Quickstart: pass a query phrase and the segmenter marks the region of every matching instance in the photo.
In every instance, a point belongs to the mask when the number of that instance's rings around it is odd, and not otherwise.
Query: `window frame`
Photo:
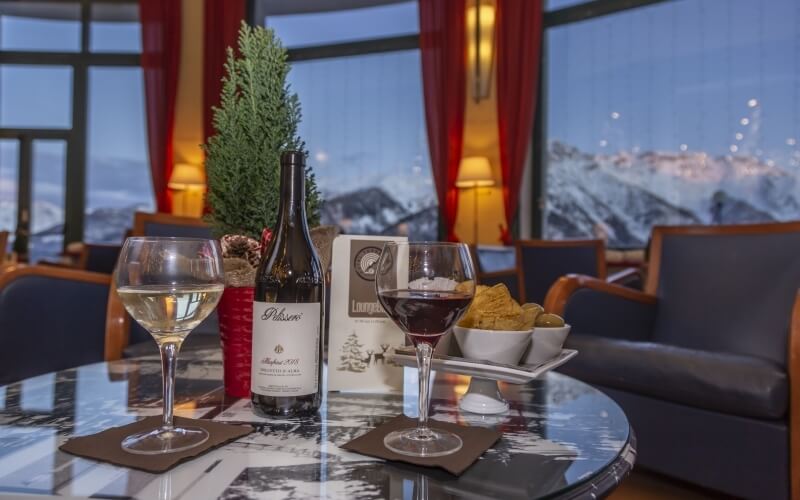
[[[80,51],[76,52],[0,50],[0,65],[11,64],[37,66],[71,66],[73,71],[72,90],[72,123],[70,128],[57,129],[35,128],[0,127],[0,138],[17,138],[23,141],[51,136],[67,139],[67,152],[65,182],[64,221],[64,249],[69,243],[83,241],[87,183],[88,115],[88,75],[90,67],[101,66],[109,66],[140,67],[141,53],[121,52],[90,52],[91,7],[93,3],[120,4],[135,4],[137,0],[69,0],[80,5]],[[30,199],[24,200],[21,196],[17,198],[19,207],[23,203],[30,205]],[[30,175],[30,165],[25,165],[20,159],[19,170],[28,169]],[[22,192],[21,180],[23,176],[21,171],[18,182],[18,192]],[[30,2],[47,2],[53,0],[26,0]]]

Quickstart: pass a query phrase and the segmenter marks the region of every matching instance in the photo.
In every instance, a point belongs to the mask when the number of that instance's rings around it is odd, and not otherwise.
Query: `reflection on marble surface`
[[[415,417],[416,381],[407,376],[405,394],[329,393],[318,416],[312,418],[252,419],[242,401],[225,398],[221,385],[222,370],[218,351],[185,352],[179,364],[176,392],[176,414],[189,417],[255,421],[257,432],[160,475],[126,469],[68,455],[56,450],[69,436],[90,434],[160,412],[160,363],[156,357],[90,365],[23,381],[0,389],[0,495],[27,494],[103,498],[177,499],[228,498],[532,498],[555,495],[567,498],[592,497],[612,489],[631,469],[635,455],[633,438],[624,414],[614,402],[591,387],[555,373],[525,386],[502,386],[512,408],[506,415],[484,416],[459,411],[457,401],[469,382],[466,377],[443,374],[437,377],[430,414],[434,419],[466,425],[490,426],[499,429],[504,437],[459,478],[440,470],[384,462],[341,450],[338,446],[404,411]]]

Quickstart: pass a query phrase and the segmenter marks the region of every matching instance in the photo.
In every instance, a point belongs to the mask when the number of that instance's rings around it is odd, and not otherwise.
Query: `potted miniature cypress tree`
[[[299,99],[287,83],[289,68],[286,51],[272,30],[259,27],[250,27],[243,21],[238,38],[238,56],[231,47],[227,51],[220,106],[214,108],[213,122],[217,133],[205,144],[209,213],[206,217],[215,236],[221,239],[226,268],[226,290],[218,307],[224,362],[225,387],[229,394],[240,397],[249,396],[253,286],[256,267],[276,221],[279,204],[280,153],[288,149],[305,151],[305,146],[297,131],[301,116]],[[308,227],[318,226],[320,197],[310,168],[305,175]]]

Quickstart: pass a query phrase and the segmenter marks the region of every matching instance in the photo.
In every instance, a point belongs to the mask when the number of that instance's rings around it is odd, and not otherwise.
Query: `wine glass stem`
[[[159,345],[162,365],[163,408],[162,428],[167,430],[173,428],[173,414],[174,396],[175,374],[178,352],[180,348],[180,344],[176,342],[166,342]]]
[[[429,388],[430,369],[431,359],[433,349],[431,345],[425,342],[419,342],[416,347],[416,351],[419,371],[419,411],[417,431],[418,435],[429,434],[428,424],[428,413],[430,397]]]

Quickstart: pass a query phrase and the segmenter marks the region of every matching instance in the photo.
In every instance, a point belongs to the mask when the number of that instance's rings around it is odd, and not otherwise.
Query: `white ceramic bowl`
[[[570,331],[570,325],[566,325],[562,327],[548,328],[539,327],[534,328],[531,337],[530,349],[525,354],[523,364],[539,364],[547,361],[555,357],[561,353],[565,341]]]
[[[467,328],[455,326],[453,332],[464,358],[478,360],[486,360],[499,363],[510,364],[518,364],[526,350],[531,340],[531,330],[523,331],[508,331]]]

